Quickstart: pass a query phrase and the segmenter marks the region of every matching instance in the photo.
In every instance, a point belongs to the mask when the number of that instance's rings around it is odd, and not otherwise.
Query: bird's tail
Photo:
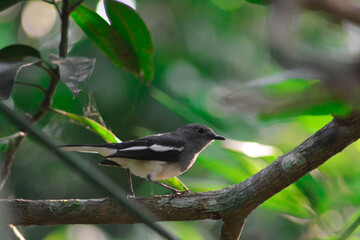
[[[59,148],[64,151],[73,151],[85,153],[94,153],[99,154],[106,157],[116,153],[117,150],[113,148],[109,148],[108,146],[100,145],[62,145],[64,146],[60,146]]]

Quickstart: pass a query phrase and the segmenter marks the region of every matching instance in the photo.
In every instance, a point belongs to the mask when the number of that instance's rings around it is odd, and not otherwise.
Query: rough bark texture
[[[293,150],[281,156],[271,164],[253,176],[238,184],[216,191],[197,193],[187,193],[170,199],[169,196],[156,196],[131,200],[135,204],[142,206],[159,221],[177,221],[211,219],[224,219],[221,239],[238,239],[246,218],[251,212],[265,201],[323,163],[360,137],[360,115],[355,115],[344,119],[336,118]],[[132,224],[138,222],[129,215],[125,209],[109,198],[82,200],[78,199],[64,200],[32,200],[12,199],[0,200],[0,212],[8,211],[11,216],[8,223],[16,225],[42,225],[65,224]]]

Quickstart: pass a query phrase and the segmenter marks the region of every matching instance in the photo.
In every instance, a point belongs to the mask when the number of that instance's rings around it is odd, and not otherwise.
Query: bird
[[[225,140],[225,137],[218,135],[210,128],[202,124],[192,123],[184,126],[172,132],[151,135],[128,141],[117,143],[112,143],[85,145],[64,145],[59,148],[64,151],[73,151],[87,153],[96,153],[102,155],[106,159],[99,163],[100,165],[109,166],[121,167],[127,170],[130,191],[129,198],[135,198],[132,181],[131,174],[147,179],[151,182],[172,191],[173,195],[181,194],[183,192],[157,181],[175,177],[187,171],[195,162],[200,152],[215,140]]]

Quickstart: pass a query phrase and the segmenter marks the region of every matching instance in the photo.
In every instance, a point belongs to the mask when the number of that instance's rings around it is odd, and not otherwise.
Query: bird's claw
[[[183,191],[175,190],[171,191],[174,193],[169,197],[169,202],[175,197],[181,195],[191,192],[189,190]]]
[[[136,198],[134,194],[130,194],[128,195],[127,196],[128,201],[129,200],[134,199]]]

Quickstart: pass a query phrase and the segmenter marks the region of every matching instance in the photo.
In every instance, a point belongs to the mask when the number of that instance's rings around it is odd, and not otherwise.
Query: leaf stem
[[[60,17],[62,15],[61,12],[61,10],[59,6],[55,0],[53,0],[53,4],[54,4],[57,11]]]
[[[36,88],[40,90],[45,94],[46,92],[46,90],[41,86],[37,84],[30,83],[19,81],[15,81],[15,84],[24,85],[24,86],[28,86]]]
[[[61,15],[61,10],[59,6],[55,0],[41,0],[46,3],[53,4],[55,7],[60,17]]]

